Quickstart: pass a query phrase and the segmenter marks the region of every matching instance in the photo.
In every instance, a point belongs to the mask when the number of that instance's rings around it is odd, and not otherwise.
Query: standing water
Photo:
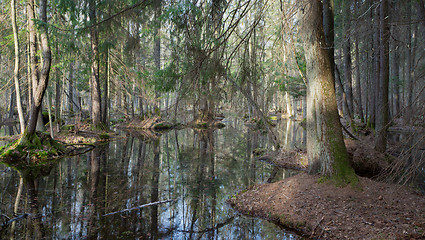
[[[296,235],[286,231],[267,221],[243,216],[234,211],[225,201],[252,184],[274,181],[285,176],[286,172],[280,171],[276,175],[276,168],[267,163],[256,160],[252,153],[255,148],[272,148],[270,140],[268,136],[244,126],[242,121],[226,122],[227,127],[219,130],[197,130],[191,129],[173,130],[155,138],[145,139],[138,133],[128,133],[120,140],[103,144],[92,151],[78,156],[65,158],[52,166],[38,178],[24,180],[23,193],[20,197],[18,215],[28,212],[33,218],[17,220],[14,227],[0,228],[1,239],[45,238],[50,239],[251,239],[297,239]],[[0,164],[0,214],[3,222],[7,216],[12,217],[20,181],[18,172]],[[295,134],[297,126],[284,122],[284,127],[288,129],[279,136],[286,145],[294,147],[303,138]],[[166,200],[169,202],[141,208],[134,207]]]

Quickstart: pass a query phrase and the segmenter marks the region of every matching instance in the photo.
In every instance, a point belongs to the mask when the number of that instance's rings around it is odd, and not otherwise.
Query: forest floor
[[[359,177],[360,182],[359,189],[348,186],[342,188],[319,180],[321,176],[309,175],[304,172],[307,166],[306,152],[300,151],[280,152],[276,154],[267,154],[257,159],[269,161],[278,166],[301,170],[299,174],[275,183],[255,185],[231,198],[229,202],[234,208],[244,214],[264,218],[275,222],[284,227],[300,233],[306,238],[335,239],[425,239],[425,196],[405,186],[380,182],[363,177]],[[362,141],[347,140],[346,144],[353,165],[359,164],[358,169],[374,168],[378,171],[386,167],[388,163],[381,160],[388,159],[388,156],[375,152],[367,138]],[[366,162],[372,162],[370,166],[361,165]]]
[[[275,183],[256,185],[230,199],[230,203],[234,208],[242,213],[267,219],[278,223],[278,224],[301,233],[307,238],[334,239],[425,239],[425,200],[424,196],[403,186],[377,182],[367,178],[359,177],[361,189],[357,189],[347,186],[343,188],[327,183],[319,183],[319,176],[309,175],[304,172],[294,176]]]

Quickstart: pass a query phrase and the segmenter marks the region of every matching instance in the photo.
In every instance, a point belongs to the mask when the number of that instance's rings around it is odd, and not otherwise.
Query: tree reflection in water
[[[64,159],[52,166],[49,175],[25,181],[24,187],[27,191],[28,203],[22,202],[19,213],[30,212],[35,217],[19,221],[12,235],[17,239],[46,237],[56,239],[136,239],[249,239],[253,238],[266,239],[293,239],[294,235],[285,232],[267,221],[240,216],[226,204],[226,200],[252,184],[266,182],[273,172],[279,180],[285,173],[280,170],[276,172],[269,164],[257,161],[251,152],[256,148],[272,148],[267,136],[258,131],[244,127],[242,122],[236,122],[221,130],[195,130],[191,129],[175,130],[163,134],[154,139],[146,139],[128,136],[125,139],[99,146],[92,151],[83,155]],[[0,182],[4,193],[1,198],[3,204],[0,209],[2,214],[11,215],[19,183],[19,175],[12,171],[3,171],[0,175]],[[105,216],[105,214],[167,199],[176,199],[176,201]],[[287,146],[294,146],[292,134],[294,130],[293,124],[288,124],[289,137],[286,132],[281,134],[282,139],[287,139]],[[295,141],[301,142],[302,133],[299,129]],[[6,169],[2,164],[0,171]]]

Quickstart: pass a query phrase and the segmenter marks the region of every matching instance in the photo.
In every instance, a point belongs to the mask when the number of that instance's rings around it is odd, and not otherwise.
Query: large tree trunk
[[[335,63],[334,52],[335,54],[334,39],[335,34],[334,31],[334,0],[323,0],[323,22],[325,38],[326,43],[326,47],[328,51],[331,67],[332,72],[334,77],[335,77]]]
[[[389,87],[389,33],[390,35],[388,16],[388,0],[382,0],[380,8],[380,30],[381,34],[380,41],[380,86],[379,84],[380,91],[378,104],[378,108],[376,122],[376,129],[375,148],[377,151],[384,152],[386,151],[387,139],[387,134],[389,119],[388,89]]]
[[[14,70],[14,75],[15,91],[17,107],[19,118],[20,126],[20,130],[21,134],[24,132],[25,128],[25,124],[22,107],[21,100],[20,88],[19,83],[19,67],[20,63],[19,50],[19,43],[17,27],[16,20],[16,15],[15,0],[11,0],[11,14],[12,26],[14,38],[15,63]]]
[[[334,83],[334,78],[332,71],[328,53],[324,47],[325,45],[322,17],[321,13],[322,7],[320,0],[306,0],[305,10],[302,19],[303,24],[304,44],[307,67],[307,78],[308,82],[307,97],[307,150],[309,161],[309,173],[320,173],[333,179],[339,184],[354,183],[358,181],[354,171],[349,164],[347,151],[344,142],[337,107]]]
[[[39,116],[41,105],[47,86],[49,79],[51,60],[51,53],[49,43],[49,39],[47,33],[47,26],[43,24],[40,28],[40,41],[41,51],[43,58],[43,63],[40,74],[40,78],[37,84],[31,109],[27,126],[27,133],[29,137],[34,134],[36,129],[38,116]],[[47,22],[47,17],[46,13],[47,9],[47,0],[40,0],[40,20],[43,22]],[[30,5],[34,6],[32,0],[30,0]],[[35,32],[31,33],[30,29],[30,35],[34,34],[35,37]],[[36,29],[31,29],[34,31]]]
[[[91,46],[92,53],[91,60],[91,98],[92,122],[95,127],[99,126],[100,123],[102,123],[101,106],[101,96],[99,76],[99,63],[98,40],[98,32],[96,26],[92,26],[90,30]],[[97,20],[96,13],[96,0],[89,0],[89,15],[91,23],[95,24]]]

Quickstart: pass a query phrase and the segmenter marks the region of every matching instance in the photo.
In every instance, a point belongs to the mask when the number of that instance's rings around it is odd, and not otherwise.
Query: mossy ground
[[[66,147],[60,143],[54,140],[47,134],[38,132],[32,135],[25,134],[19,139],[5,146],[0,149],[0,162],[19,171],[24,176],[31,176],[35,177],[46,174],[46,172],[50,171],[51,166],[62,156],[67,153]]]

